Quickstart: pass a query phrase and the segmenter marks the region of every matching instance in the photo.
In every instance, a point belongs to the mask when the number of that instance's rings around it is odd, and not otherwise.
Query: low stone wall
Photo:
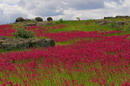
[[[54,47],[55,45],[55,44],[54,40],[50,39],[41,39],[31,38],[27,39],[21,38],[12,38],[4,37],[0,37],[0,49],[20,49],[32,47]]]
[[[129,24],[130,22],[126,21],[117,21],[113,22],[115,21],[102,20],[97,20],[96,23],[100,25],[101,25],[114,24],[114,25],[119,26],[124,26],[125,24]]]

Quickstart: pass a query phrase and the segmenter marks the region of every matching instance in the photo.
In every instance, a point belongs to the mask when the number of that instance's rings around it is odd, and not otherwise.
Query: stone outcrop
[[[31,19],[25,19],[23,20],[28,22],[29,21],[34,21]]]
[[[45,21],[43,22],[37,22],[36,25],[38,26],[42,26],[51,25],[55,24],[52,22]]]
[[[44,20],[40,17],[37,17],[34,19],[38,22],[42,22]]]
[[[108,19],[119,18],[130,18],[130,16],[116,16],[114,17],[104,17],[104,19]]]
[[[100,25],[105,25],[111,22],[108,21],[106,20],[100,20],[95,22]]]
[[[104,17],[104,19],[111,19],[115,17],[113,17]]]
[[[35,26],[37,24],[35,23],[25,23],[26,26]]]
[[[96,23],[100,25],[104,25],[111,24],[118,27],[123,26],[126,24],[130,23],[129,21],[114,21],[102,20],[97,20]]]
[[[118,21],[117,20],[116,25],[121,25],[122,26],[126,24],[128,22],[122,21]]]
[[[130,18],[130,16],[117,16],[114,18]]]
[[[22,49],[20,48],[24,49],[22,48],[36,47],[47,47],[45,48],[50,47],[54,47],[55,45],[55,44],[54,40],[50,39],[41,39],[31,38],[27,39],[21,38],[14,38],[0,37],[0,48],[3,49]]]
[[[47,21],[51,22],[49,21],[53,21],[52,17],[48,17],[47,20]]]
[[[21,17],[16,18],[16,21],[14,22],[23,22],[25,20]]]

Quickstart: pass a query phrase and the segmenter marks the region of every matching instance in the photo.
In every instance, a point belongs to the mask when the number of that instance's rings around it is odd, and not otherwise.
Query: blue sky
[[[98,19],[102,18],[106,16],[126,15],[129,15],[130,17],[130,9],[129,11],[130,5],[130,0],[4,0],[0,1],[0,24],[4,24],[14,22],[17,17],[20,17],[33,19],[38,16],[42,17],[44,21],[46,18],[50,16],[53,17],[54,20],[58,20],[61,18],[65,19],[66,20],[75,20],[77,16],[78,17],[81,19]]]

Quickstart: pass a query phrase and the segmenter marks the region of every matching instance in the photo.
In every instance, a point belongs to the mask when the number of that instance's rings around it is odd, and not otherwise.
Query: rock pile
[[[111,19],[115,17],[113,17],[104,17],[104,19]]]
[[[47,22],[37,22],[36,25],[39,26],[44,26],[49,25],[53,25],[54,23],[46,21]]]
[[[117,16],[115,17],[104,17],[104,19],[108,19],[117,18],[130,18],[130,16]]]
[[[53,25],[54,23],[50,21],[53,21],[52,17],[48,17],[47,20],[48,21],[42,21],[44,20],[40,17],[36,17],[35,19],[25,19],[21,17],[20,17],[16,18],[14,25],[15,24],[23,24],[25,27],[30,26],[37,26],[35,25],[40,26]]]
[[[30,38],[26,39],[22,38],[14,38],[0,37],[0,48],[3,49],[22,49],[20,48],[24,49],[22,48],[36,47],[54,47],[55,45],[55,44],[54,40],[50,39],[42,39]]]
[[[130,18],[130,16],[117,16],[114,18]]]
[[[111,22],[108,21],[106,20],[100,20],[95,22],[100,25],[105,25]]]
[[[123,25],[130,23],[127,21],[113,21],[103,20],[99,20],[95,22],[100,25],[102,25],[113,24],[118,27],[119,26],[125,26]]]
[[[116,25],[124,26],[127,22],[123,21],[118,21],[114,23],[116,23]]]

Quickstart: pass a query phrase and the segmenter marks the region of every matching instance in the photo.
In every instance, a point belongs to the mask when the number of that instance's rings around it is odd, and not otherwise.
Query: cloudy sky
[[[0,24],[11,23],[9,22],[14,22],[17,17],[29,18],[33,19],[37,16],[39,16],[43,18],[43,20],[46,20],[46,18],[51,16],[54,20],[58,20],[61,18],[63,18],[65,20],[69,20],[76,19],[76,17],[78,17],[82,20],[83,19],[94,19],[103,18],[104,16],[108,16],[125,15],[130,15],[130,9],[129,11],[130,5],[130,0],[0,0]]]

